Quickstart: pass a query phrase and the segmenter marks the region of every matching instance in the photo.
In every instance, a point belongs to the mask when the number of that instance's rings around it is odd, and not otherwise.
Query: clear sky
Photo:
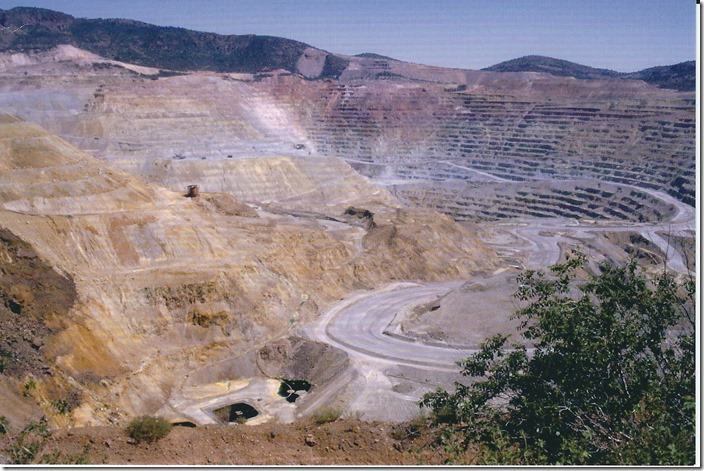
[[[478,69],[506,60],[533,54],[559,58],[591,66],[629,72],[657,65],[668,65],[696,58],[696,19],[695,0],[140,0],[0,0],[0,8],[7,9],[17,6],[37,6],[87,18],[128,18],[155,24],[228,34],[255,34],[279,36],[298,40],[328,51],[346,54],[373,52],[403,60],[431,65]]]

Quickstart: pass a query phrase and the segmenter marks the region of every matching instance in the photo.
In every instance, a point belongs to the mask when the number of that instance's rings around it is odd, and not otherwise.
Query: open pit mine
[[[664,89],[642,81],[619,78],[582,80],[533,72],[501,72],[440,69],[369,55],[342,57],[303,47],[294,67],[245,72],[161,68],[99,55],[70,43],[37,50],[10,50],[0,53],[0,351],[0,413],[16,427],[45,415],[54,427],[124,424],[137,415],[153,414],[181,424],[291,422],[327,407],[364,420],[402,421],[414,416],[421,395],[458,378],[456,361],[469,355],[489,334],[514,332],[516,276],[526,269],[542,269],[558,261],[565,250],[578,247],[588,254],[591,266],[638,257],[645,268],[687,275],[694,269],[695,92]]]

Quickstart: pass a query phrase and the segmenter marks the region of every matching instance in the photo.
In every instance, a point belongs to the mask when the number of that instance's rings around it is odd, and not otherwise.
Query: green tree
[[[462,448],[479,445],[479,459],[486,463],[639,464],[693,464],[695,460],[695,392],[694,281],[679,283],[664,272],[651,280],[640,273],[634,260],[624,267],[604,265],[599,275],[589,275],[582,283],[576,280],[585,263],[585,256],[575,251],[562,263],[551,267],[549,273],[529,271],[520,276],[516,298],[528,304],[515,314],[521,321],[520,334],[532,347],[508,343],[508,336],[498,335],[485,341],[478,352],[460,363],[463,376],[482,377],[469,385],[457,383],[454,393],[441,390],[425,395],[419,404],[432,410],[437,422],[446,424],[445,436],[461,442]]]

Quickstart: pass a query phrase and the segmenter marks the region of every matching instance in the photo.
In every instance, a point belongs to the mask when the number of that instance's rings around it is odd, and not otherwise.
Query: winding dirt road
[[[330,309],[314,323],[302,327],[302,334],[311,339],[327,343],[345,351],[349,355],[354,374],[344,376],[345,385],[337,384],[335,390],[317,392],[316,403],[332,402],[343,389],[350,398],[347,407],[349,413],[365,420],[383,420],[396,421],[410,419],[419,412],[416,402],[424,393],[434,389],[435,385],[429,379],[439,374],[459,376],[460,367],[456,365],[457,361],[465,358],[475,351],[425,344],[384,333],[397,314],[408,307],[432,301],[461,286],[463,280],[423,285],[415,283],[395,283],[371,292],[356,293],[344,299]],[[400,367],[414,371],[421,377],[425,378],[408,391],[395,390],[399,383],[389,372]]]
[[[396,283],[382,289],[352,296],[342,301],[318,320],[313,326],[306,329],[307,334],[313,339],[333,345],[345,351],[352,356],[370,361],[387,362],[396,365],[402,365],[455,372],[460,370],[455,363],[471,354],[474,350],[450,348],[416,342],[390,335],[384,332],[396,315],[404,308],[433,300],[462,285],[463,280],[443,283],[424,285],[409,283]]]
[[[559,243],[562,235],[570,235],[584,238],[585,234],[600,232],[637,232],[660,249],[665,256],[668,270],[685,274],[689,273],[682,255],[662,234],[669,234],[673,236],[690,236],[696,231],[696,217],[694,208],[662,192],[628,185],[620,185],[629,188],[633,188],[649,194],[675,207],[677,212],[672,219],[660,222],[640,223],[632,223],[620,221],[602,221],[586,224],[564,219],[536,219],[525,222],[499,224],[516,236],[527,241],[530,246],[525,269],[544,269],[558,262],[561,254]]]

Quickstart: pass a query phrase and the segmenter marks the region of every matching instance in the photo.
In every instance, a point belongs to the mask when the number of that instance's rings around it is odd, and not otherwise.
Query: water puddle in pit
[[[259,414],[259,412],[252,406],[246,403],[236,403],[213,410],[213,412],[222,422],[229,423],[243,423]]]
[[[280,386],[277,394],[280,396],[285,398],[288,403],[293,403],[300,397],[300,393],[309,391],[312,385],[308,381],[302,380],[295,380],[283,379]]]

